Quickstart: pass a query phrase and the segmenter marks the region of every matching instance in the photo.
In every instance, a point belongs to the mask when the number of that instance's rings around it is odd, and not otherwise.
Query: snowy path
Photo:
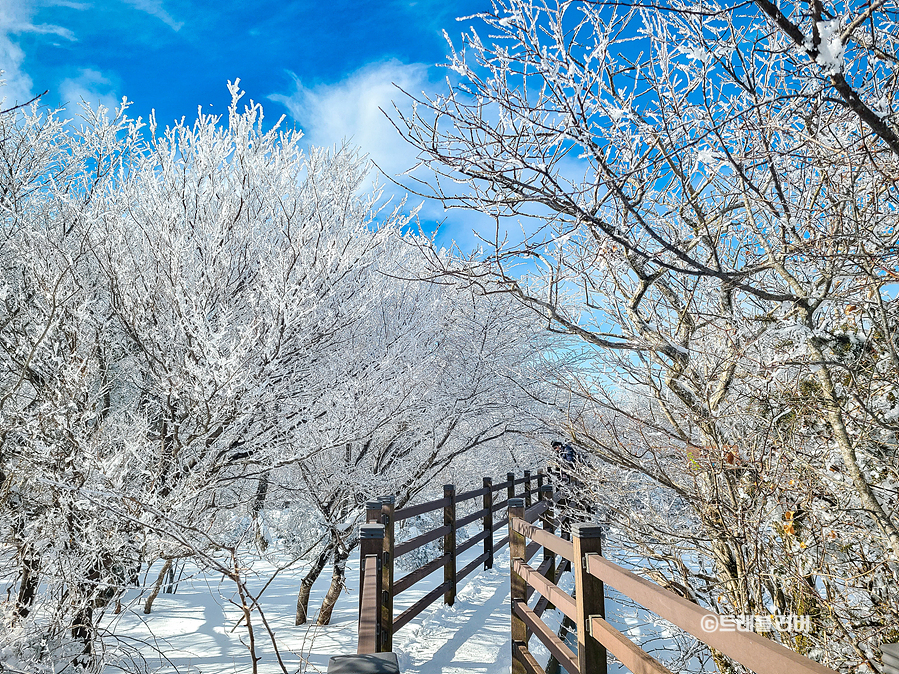
[[[146,592],[130,591],[122,615],[112,617],[120,648],[127,649],[140,660],[106,668],[108,674],[120,671],[167,674],[248,674],[251,670],[246,628],[240,624],[241,614],[232,602],[237,600],[232,583],[207,576],[184,577],[176,594],[159,594],[151,616],[141,613]],[[393,641],[403,674],[509,674],[511,666],[509,553],[506,547],[496,552],[494,569],[476,572],[460,583],[455,605],[449,608],[438,600],[396,634]],[[346,589],[335,607],[331,626],[294,626],[296,595],[304,570],[302,564],[279,574],[259,600],[276,640],[279,652],[288,674],[325,673],[330,656],[356,652],[359,566],[357,555],[348,561]],[[259,674],[283,674],[267,632],[262,628],[258,614],[253,614]],[[441,569],[397,597],[396,615],[443,581]],[[620,629],[634,628],[634,616],[618,616],[613,590],[607,602],[610,621]],[[328,587],[330,575],[325,572],[313,589],[309,608],[317,609]],[[261,588],[274,569],[259,562],[253,566],[259,577],[257,587]],[[530,644],[533,655],[544,665],[549,654],[535,638]],[[555,632],[562,617],[558,611],[548,611],[542,618]],[[459,557],[459,569],[479,555],[479,545]],[[574,578],[568,573],[559,584],[564,591],[571,592]],[[610,674],[628,671],[616,665],[609,666]],[[155,579],[158,567],[147,574]],[[403,576],[406,570],[398,570],[397,577]],[[530,603],[536,603],[536,592]]]
[[[411,623],[395,637],[395,650],[398,654],[402,671],[409,674],[440,672],[444,674],[508,674],[511,662],[509,566],[508,553],[498,556],[494,568],[472,576],[462,590],[458,592],[454,606],[449,607],[438,602],[425,612],[422,618]]]
[[[233,584],[206,576],[187,576],[181,582],[176,595],[160,593],[149,616],[141,613],[146,593],[133,590],[125,597],[123,614],[112,617],[120,646],[140,655],[140,671],[164,674],[244,674],[251,671],[246,629],[240,621]],[[395,635],[394,644],[404,674],[506,674],[510,671],[509,602],[509,562],[507,546],[496,553],[495,569],[473,573],[460,584],[455,605],[447,608],[439,599]],[[325,672],[331,655],[355,653],[359,571],[357,555],[348,561],[346,590],[336,605],[331,626],[294,626],[296,594],[305,569],[301,565],[277,575],[260,600],[288,673]],[[254,613],[256,647],[260,656],[259,671],[265,674],[281,672],[271,641]],[[398,596],[395,609],[397,614],[443,581],[441,570]],[[328,587],[329,573],[324,573],[314,587],[309,608],[317,608]],[[459,569],[476,557],[480,552],[479,545],[458,558]],[[271,566],[260,562],[254,565],[262,585],[272,570]],[[155,578],[158,567],[148,572],[148,578]],[[123,668],[133,672],[134,665],[122,663]],[[119,667],[109,666],[107,673],[119,672]],[[398,569],[398,577],[406,572]]]

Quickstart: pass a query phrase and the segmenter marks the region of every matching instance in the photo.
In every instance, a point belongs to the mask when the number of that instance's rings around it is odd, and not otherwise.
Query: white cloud
[[[9,38],[6,34],[0,33],[0,69],[2,73],[0,79],[4,84],[0,89],[0,110],[8,108],[28,101],[32,96],[33,81],[21,68],[24,57],[24,53],[18,45]]]
[[[404,107],[404,96],[397,86],[413,94],[419,93],[428,83],[427,67],[421,64],[405,64],[391,60],[368,66],[337,83],[307,87],[294,75],[295,91],[289,95],[274,94],[268,97],[285,105],[294,119],[298,122],[312,145],[321,146],[332,146],[346,139],[359,146],[383,170],[389,175],[401,173],[415,164],[415,151],[404,142],[382,111],[393,112],[393,100],[398,101]]]
[[[184,22],[175,20],[164,7],[163,0],[125,0],[127,4],[137,9],[157,18],[177,32],[183,27]]]
[[[21,32],[30,32],[38,34],[56,35],[70,41],[76,41],[76,38],[73,32],[69,29],[64,27],[51,24],[30,24]]]
[[[61,101],[69,111],[69,115],[76,113],[82,101],[86,102],[95,109],[100,104],[113,111],[121,102],[121,98],[116,94],[113,82],[99,71],[88,68],[81,68],[77,77],[67,78],[61,82],[59,88]]]
[[[282,103],[303,130],[310,145],[330,147],[347,140],[360,148],[388,176],[397,177],[417,164],[417,151],[404,141],[382,110],[395,119],[394,101],[405,112],[410,106],[401,89],[416,97],[423,91],[434,91],[445,87],[444,81],[430,80],[427,66],[423,64],[404,64],[394,59],[369,65],[337,83],[307,87],[294,75],[294,92],[289,95],[275,94],[270,99]],[[440,245],[450,246],[454,242],[466,251],[477,248],[478,244],[471,230],[489,228],[490,222],[484,215],[458,210],[445,211],[441,203],[434,200],[425,200],[420,213],[422,224],[429,229],[442,222],[438,241]],[[405,191],[381,178],[386,196],[391,196],[396,200],[405,196]],[[409,196],[409,208],[422,202],[421,197]],[[399,182],[410,182],[399,177]]]
[[[0,70],[5,71],[2,77],[6,85],[0,89],[0,98],[5,98],[5,102],[0,107],[1,109],[28,101],[35,93],[32,79],[23,69],[25,54],[15,39],[16,35],[27,33],[54,35],[69,41],[76,41],[76,37],[72,31],[65,27],[46,23],[38,24],[32,23],[37,10],[36,3],[32,0],[1,0],[0,5]],[[58,0],[49,4],[56,6],[63,6],[75,9],[84,9],[89,6],[67,0]]]
[[[0,109],[4,109],[31,99],[33,82],[22,69],[25,54],[12,36],[22,31],[20,27],[30,25],[34,10],[30,3],[13,0],[0,3],[0,69],[3,73],[0,77],[6,83],[0,90]]]

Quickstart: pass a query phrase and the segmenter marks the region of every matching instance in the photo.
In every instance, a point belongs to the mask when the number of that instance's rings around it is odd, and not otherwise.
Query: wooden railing
[[[672,674],[669,670],[606,621],[604,583],[608,585],[722,653],[759,674],[832,674],[836,672],[754,632],[708,631],[710,625],[718,625],[719,616],[603,558],[601,548],[601,527],[589,524],[576,524],[571,527],[570,540],[554,535],[552,513],[554,500],[549,497],[530,509],[524,499],[510,499],[508,506],[510,541],[512,621],[512,674],[546,674],[528,650],[529,638],[536,636],[569,674],[607,674],[607,650],[634,674]],[[573,652],[541,619],[541,615],[550,602],[576,625],[577,649]],[[574,569],[575,591],[572,597],[558,587],[560,572],[554,570],[555,556],[561,557],[560,570],[568,564]],[[541,547],[544,551],[543,563],[536,570],[527,563]],[[542,596],[533,610],[526,603],[534,590]],[[541,517],[543,528],[536,526],[537,517]]]
[[[360,529],[360,607],[358,653],[392,652],[393,635],[442,595],[445,605],[454,604],[458,583],[482,565],[486,569],[492,568],[495,554],[509,542],[509,534],[494,545],[494,535],[497,529],[508,525],[509,519],[506,512],[494,521],[494,513],[505,509],[517,497],[529,505],[544,486],[545,474],[541,471],[534,475],[525,470],[522,478],[508,472],[505,482],[494,484],[491,477],[485,477],[480,488],[456,494],[455,485],[445,485],[442,498],[396,510],[394,497],[388,496],[366,504],[366,524]],[[399,544],[395,541],[395,523],[412,517],[443,509],[443,525]],[[437,540],[443,541],[443,555],[395,580],[395,559]],[[442,582],[398,615],[394,615],[394,598],[441,568],[444,572]],[[458,557],[479,543],[483,543],[483,552],[460,570],[456,567]],[[481,509],[457,519],[458,504],[481,498]],[[481,531],[463,541],[458,541],[457,532],[464,527],[477,522],[481,522]],[[504,501],[494,501],[494,493],[506,490]]]
[[[378,598],[382,595],[381,568],[381,553],[384,537],[384,526],[377,524],[366,524],[360,528],[360,547],[361,553],[358,636],[357,654],[375,653],[379,641],[380,629],[378,622]]]

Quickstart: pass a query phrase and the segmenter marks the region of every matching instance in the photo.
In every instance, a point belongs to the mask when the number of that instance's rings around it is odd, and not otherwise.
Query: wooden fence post
[[[382,519],[381,512],[382,504],[381,499],[369,501],[366,504],[366,523],[373,523],[382,524]]]
[[[366,524],[381,524],[381,500],[373,500],[366,502]],[[360,574],[364,574],[364,564],[365,556],[360,552],[360,569]],[[360,612],[362,605],[362,586],[361,582],[362,576],[360,576],[359,603]],[[361,528],[360,531],[360,551],[362,545],[361,538]]]
[[[543,468],[537,470],[537,485],[538,493],[544,485],[544,481],[546,476]]]
[[[532,503],[531,490],[531,470],[525,470],[524,473],[525,482],[524,483],[524,491],[525,505],[526,509],[531,507]]]
[[[512,674],[525,674],[526,670],[524,664],[516,659],[517,645],[527,646],[527,628],[525,622],[515,613],[515,605],[517,601],[526,602],[526,585],[524,579],[513,570],[511,570],[511,606]],[[510,558],[513,562],[510,566],[514,566],[514,559],[520,559],[523,563],[526,553],[526,540],[524,535],[514,530],[512,526],[515,519],[523,519],[525,512],[525,502],[523,498],[511,498],[508,505]]]
[[[551,485],[543,485],[539,487],[540,498],[547,502],[547,509],[541,517],[543,530],[551,534],[555,534],[556,529],[553,520],[553,489]],[[550,559],[545,576],[551,582],[555,582],[556,571],[555,554],[547,548],[543,547],[543,554],[544,561]],[[552,610],[556,607],[550,601],[547,605],[547,610]]]
[[[515,497],[515,487],[514,482],[515,478],[515,474],[510,472],[506,475],[508,485],[507,490],[507,498],[511,499]]]
[[[456,532],[455,528],[456,516],[455,485],[444,485],[444,498],[449,500],[449,504],[444,507],[444,526],[449,526],[450,530],[444,537],[444,554],[448,556],[444,569],[444,582],[448,582],[449,586],[444,594],[444,603],[450,606],[454,604],[456,592]]]
[[[395,496],[381,496],[380,500],[382,504],[381,511],[382,523],[384,527],[384,537],[382,551],[382,589],[381,646],[382,652],[392,652],[393,620],[394,549],[395,539],[394,520]]]
[[[576,612],[577,616],[578,666],[580,672],[594,674],[607,674],[607,656],[605,647],[591,636],[590,615],[605,617],[604,602],[604,587],[602,581],[587,573],[585,553],[594,553],[601,554],[601,527],[592,524],[578,523],[571,526],[571,535],[574,559]]]
[[[382,590],[381,585],[380,562],[383,544],[384,528],[383,524],[369,523],[360,527],[360,581],[359,585],[360,607],[358,643],[358,652],[363,653],[372,653],[381,652],[380,645]],[[368,614],[362,610],[366,565],[371,562],[375,563],[378,567],[372,614]],[[380,502],[376,503],[380,512]]]
[[[483,530],[486,534],[484,541],[484,553],[487,557],[484,563],[484,569],[492,569],[494,553],[493,549],[494,541],[493,518],[493,485],[491,477],[483,477],[483,487],[486,491],[483,497],[483,508],[485,511],[485,515],[483,519]]]

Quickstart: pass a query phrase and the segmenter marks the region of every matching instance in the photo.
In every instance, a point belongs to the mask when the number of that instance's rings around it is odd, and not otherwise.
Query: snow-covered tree
[[[458,453],[535,423],[512,405],[525,397],[503,395],[500,384],[526,354],[532,331],[506,337],[503,328],[527,323],[508,303],[421,281],[420,241],[402,231],[412,214],[384,206],[377,190],[363,190],[368,162],[351,147],[303,152],[300,132],[263,127],[262,109],[253,103],[240,112],[237,84],[226,120],[205,116],[161,130],[127,118],[127,109],[87,111],[78,126],[38,107],[0,115],[0,522],[0,577],[13,600],[4,608],[0,639],[5,666],[24,671],[97,670],[115,639],[103,617],[148,561],[186,557],[234,582],[255,672],[258,602],[249,589],[243,555],[264,532],[263,513],[268,491],[311,505],[321,516],[307,526],[335,540],[335,592],[341,589],[342,568],[364,500],[390,490],[410,498]]]
[[[532,317],[506,298],[480,296],[455,284],[426,283],[416,277],[423,271],[419,242],[397,237],[382,252],[379,273],[385,278],[380,303],[359,325],[363,332],[351,335],[340,358],[352,363],[354,369],[333,382],[332,394],[343,396],[343,407],[337,415],[347,425],[346,444],[331,446],[299,466],[303,483],[330,532],[327,554],[333,557],[335,572],[329,594],[317,620],[326,625],[343,579],[343,568],[348,554],[357,543],[356,534],[366,499],[383,494],[395,495],[398,509],[424,490],[432,493],[443,483],[436,480],[461,456],[471,452],[482,458],[492,452],[501,452],[506,460],[502,473],[507,472],[515,447],[531,444],[530,438],[544,427],[533,398],[544,388],[538,378],[540,345]],[[308,589],[325,560],[322,556],[303,582],[307,590],[298,603],[297,622],[306,620]],[[480,472],[467,476],[472,482],[489,473]]]
[[[433,261],[437,269],[516,296],[560,336],[559,356],[580,360],[559,383],[594,409],[568,424],[572,439],[598,461],[585,477],[602,496],[622,542],[645,556],[647,573],[686,596],[728,614],[798,613],[812,617],[811,634],[778,634],[781,642],[839,668],[876,667],[880,643],[896,640],[899,568],[897,285],[897,122],[893,112],[897,81],[895,6],[860,2],[775,6],[762,0],[733,7],[712,3],[637,4],[499,0],[477,20],[449,61],[451,91],[418,99],[413,113],[395,120],[434,177],[412,185],[454,208],[472,208],[497,218],[496,231],[484,234],[486,257],[460,266]],[[720,671],[733,671],[733,663],[714,653]]]

